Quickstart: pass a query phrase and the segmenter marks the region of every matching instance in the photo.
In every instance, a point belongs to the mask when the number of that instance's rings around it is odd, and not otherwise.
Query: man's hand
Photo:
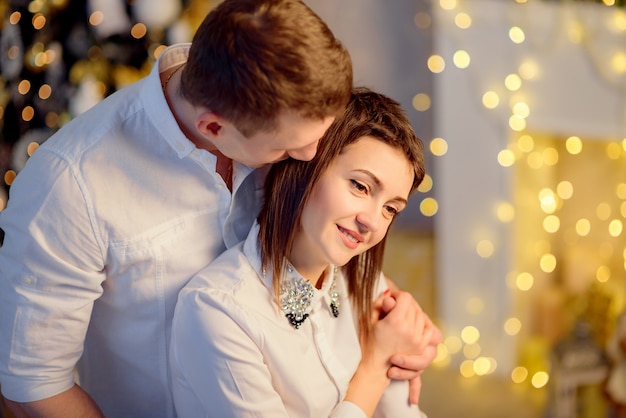
[[[393,366],[388,370],[388,376],[393,379],[400,380],[409,380],[409,402],[412,404],[418,404],[421,388],[421,375],[434,359],[437,353],[437,346],[442,342],[442,335],[440,330],[435,326],[427,315],[420,309],[420,313],[425,316],[424,337],[428,339],[422,349],[411,353],[397,353],[391,357],[391,362]],[[394,301],[401,297],[407,297],[408,293],[400,290],[391,280],[387,279],[391,297],[387,298],[382,305],[383,313],[388,313],[395,305]]]

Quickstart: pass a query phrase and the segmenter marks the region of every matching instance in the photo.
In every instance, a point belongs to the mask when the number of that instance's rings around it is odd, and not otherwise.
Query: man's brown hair
[[[225,0],[209,13],[194,35],[187,63],[182,71],[181,94],[194,105],[207,108],[234,124],[245,137],[259,131],[270,131],[276,128],[276,118],[282,110],[295,110],[301,117],[319,120],[340,114],[348,101],[352,85],[352,66],[349,54],[323,21],[307,6],[299,0]]]

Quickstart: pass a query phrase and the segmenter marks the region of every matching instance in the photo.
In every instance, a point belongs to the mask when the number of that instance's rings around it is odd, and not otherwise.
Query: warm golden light
[[[551,233],[556,233],[560,228],[560,218],[554,215],[550,215],[546,217],[545,216],[543,223],[543,227],[546,232]]]
[[[104,20],[104,16],[102,12],[100,11],[94,11],[89,17],[89,22],[92,26],[96,26],[100,25],[103,21]]]
[[[550,273],[553,272],[556,267],[557,263],[556,257],[552,254],[545,254],[541,257],[540,262],[540,267],[542,271],[546,273]]]
[[[532,288],[532,287],[534,283],[534,278],[531,274],[527,272],[524,272],[519,274],[516,278],[516,285],[519,290],[526,291]]]
[[[509,31],[509,37],[511,41],[517,44],[519,44],[523,43],[525,39],[525,35],[523,30],[517,26],[513,26]]]
[[[38,94],[41,99],[44,100],[48,99],[51,96],[52,92],[52,88],[47,84],[43,84],[39,89],[39,90]]]
[[[572,197],[573,193],[573,187],[572,183],[566,180],[565,180],[558,183],[556,191],[557,191],[557,195],[562,199],[568,199]]]
[[[455,354],[461,351],[463,344],[459,337],[453,336],[449,336],[444,339],[443,345],[444,344],[447,348],[448,352],[452,354]]]
[[[22,95],[26,95],[30,90],[31,86],[31,84],[29,80],[23,79],[25,80],[20,81],[18,85],[18,93]]]
[[[453,57],[453,61],[456,67],[460,69],[464,69],[468,67],[470,64],[470,56],[468,52],[463,50],[459,50],[454,53]]]
[[[548,166],[553,166],[557,164],[559,160],[559,156],[558,152],[555,148],[551,147],[546,147],[542,153],[542,157],[544,161],[544,163]]]
[[[16,11],[12,13],[11,14],[9,17],[9,23],[13,25],[14,25],[18,24],[21,19],[21,13],[17,11]]]
[[[137,23],[132,26],[131,31],[131,36],[132,36],[137,39],[143,38],[147,33],[147,27],[142,23]]]
[[[466,13],[458,13],[455,17],[454,21],[455,21],[456,26],[461,29],[466,29],[470,27],[472,23],[472,20],[470,16]]]
[[[522,84],[522,80],[518,74],[509,74],[505,79],[504,83],[507,89],[511,91],[516,91],[520,89]]]
[[[418,187],[417,190],[423,193],[427,193],[428,192],[432,189],[433,185],[433,181],[431,176],[427,174],[426,173],[423,179],[423,180]]]
[[[613,237],[617,237],[621,235],[623,230],[623,224],[621,220],[617,219],[613,219],[609,224],[609,234]]]
[[[4,175],[4,181],[6,185],[10,186],[13,182],[17,175],[17,174],[14,170],[10,170],[10,169],[6,171]]]
[[[445,10],[451,10],[456,8],[457,6],[457,1],[455,0],[439,0],[440,7]]]
[[[527,103],[523,102],[519,102],[514,105],[512,110],[513,114],[522,118],[526,118],[528,117],[530,113],[530,109]]]
[[[23,110],[22,111],[22,118],[25,122],[29,122],[34,116],[35,112],[33,107],[31,106],[25,106]]]
[[[515,154],[510,150],[506,149],[499,152],[497,158],[499,164],[503,167],[508,167],[512,166],[515,162]]]
[[[610,62],[610,66],[613,71],[618,74],[622,74],[626,73],[626,54],[622,51],[617,51],[611,58]]]
[[[525,130],[527,124],[525,119],[520,117],[516,115],[512,115],[509,119],[509,125],[512,130],[518,132]]]
[[[539,74],[539,68],[536,62],[529,60],[525,60],[520,65],[518,71],[523,80],[531,80],[536,78]]]
[[[516,383],[521,383],[525,381],[528,375],[528,371],[525,367],[518,366],[513,369],[511,373],[511,380]]]
[[[557,206],[557,202],[556,197],[554,193],[550,188],[544,188],[539,191],[539,200],[542,211],[547,214],[555,213]]]
[[[609,142],[607,145],[606,152],[609,159],[616,160],[620,158],[622,154],[622,150],[620,144],[618,143],[613,142]]]
[[[542,371],[535,373],[532,377],[531,382],[533,386],[534,387],[538,389],[543,387],[547,384],[549,380],[549,376],[548,373],[544,371]]]
[[[412,102],[413,107],[418,111],[425,111],[429,109],[431,105],[431,100],[429,95],[425,93],[418,93],[413,97]]]
[[[577,221],[575,226],[576,232],[579,236],[586,236],[590,233],[591,227],[590,221],[588,219],[582,218]]]
[[[596,210],[596,214],[599,220],[607,220],[611,215],[611,205],[606,202],[602,202],[597,205]]]
[[[433,55],[429,57],[427,61],[427,65],[430,71],[436,74],[442,72],[445,68],[445,62],[444,60],[441,56],[437,55]]]
[[[517,145],[520,150],[527,153],[532,151],[534,148],[534,140],[531,135],[525,134],[519,137],[517,141]]]
[[[420,210],[423,215],[429,217],[433,216],[437,213],[438,209],[438,204],[436,200],[432,198],[428,197],[428,198],[423,199],[421,203],[420,204]]]
[[[466,344],[463,348],[463,354],[465,358],[470,359],[475,359],[479,356],[481,352],[481,348],[478,344],[474,343],[468,343],[470,344]]]
[[[468,378],[474,376],[475,373],[473,367],[473,361],[471,360],[466,360],[461,363],[460,368],[460,372],[462,376]]]
[[[32,19],[32,23],[33,27],[37,30],[41,30],[45,25],[47,20],[46,21],[46,17],[42,14],[38,13],[34,15]]]
[[[513,317],[508,319],[507,319],[504,324],[504,329],[507,334],[511,336],[517,335],[520,332],[521,328],[521,321],[517,318]]]
[[[609,267],[605,265],[599,266],[596,272],[596,277],[597,281],[603,283],[607,282],[610,278],[611,276],[611,272]]]
[[[476,327],[472,326],[466,326],[461,332],[461,338],[464,343],[468,344],[472,344],[476,343],[479,339],[480,337],[480,333]]]
[[[626,183],[619,183],[616,187],[616,193],[617,197],[621,199],[626,200]]]
[[[493,109],[497,107],[499,105],[500,99],[497,93],[493,91],[488,91],[483,95],[482,100],[482,102],[485,107],[489,109]]]
[[[39,145],[39,144],[35,142],[32,142],[28,144],[27,149],[27,154],[29,157],[33,155],[34,152],[38,149]]]
[[[504,223],[508,223],[514,220],[515,216],[515,209],[512,203],[504,202],[497,205],[496,211],[496,215],[499,220]]]
[[[432,139],[429,146],[431,153],[436,156],[442,156],[446,154],[448,150],[448,144],[446,140],[442,138],[438,137]]]
[[[492,242],[488,240],[482,240],[477,243],[476,247],[476,251],[478,255],[482,258],[488,258],[492,256],[494,252],[494,246]]]
[[[579,154],[582,150],[582,140],[577,136],[572,136],[565,140],[566,141],[565,146],[566,144],[566,149],[570,154],[575,155]]]

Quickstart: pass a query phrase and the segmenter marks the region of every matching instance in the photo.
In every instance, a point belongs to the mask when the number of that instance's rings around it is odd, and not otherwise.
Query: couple
[[[342,115],[352,91],[352,71],[349,55],[318,16],[299,0],[225,0],[206,17],[190,45],[173,45],[162,54],[148,77],[115,93],[66,125],[35,152],[11,187],[8,205],[0,214],[0,228],[6,233],[0,252],[0,388],[15,416],[112,417],[176,417],[168,362],[173,317],[178,294],[190,279],[227,249],[246,239],[263,200],[264,165],[286,159],[312,160],[321,137],[338,115]],[[390,377],[410,380],[410,397],[415,403],[419,385],[418,373],[434,358],[433,343],[422,353],[417,343],[409,350],[395,352]],[[377,298],[373,309],[391,314],[402,306],[414,306],[419,325],[428,322],[409,295],[394,288],[390,297]],[[387,316],[369,327],[358,326],[365,343],[376,354],[377,328],[385,329]],[[357,309],[367,306],[366,294],[349,288]],[[337,318],[343,321],[351,310],[345,299]],[[313,310],[297,331],[305,331],[316,316]],[[355,234],[342,235],[349,241],[360,240]],[[337,290],[337,303],[349,294]],[[344,283],[338,270],[337,287]],[[347,389],[346,399],[358,391]],[[403,333],[393,337],[402,342]]]

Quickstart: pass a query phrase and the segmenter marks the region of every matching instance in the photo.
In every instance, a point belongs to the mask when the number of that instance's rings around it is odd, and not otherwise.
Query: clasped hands
[[[409,380],[409,403],[418,404],[421,387],[421,375],[424,370],[435,358],[437,351],[437,345],[442,341],[442,335],[439,329],[435,326],[410,293],[400,290],[390,282],[390,288],[374,302],[372,317],[373,325],[373,337],[370,343],[371,352],[388,366],[387,375],[390,379],[401,380]]]

